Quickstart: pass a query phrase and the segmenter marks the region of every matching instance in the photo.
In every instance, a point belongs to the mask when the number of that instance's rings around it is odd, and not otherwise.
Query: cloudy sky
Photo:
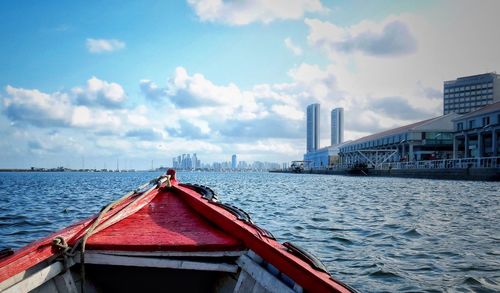
[[[282,162],[301,158],[305,148],[305,107],[311,103],[321,103],[321,145],[326,146],[330,142],[329,111],[338,105],[345,108],[345,138],[354,139],[375,132],[440,115],[442,111],[442,82],[456,77],[500,70],[500,17],[500,1],[383,1],[257,0],[251,1],[190,0],[178,1],[1,1],[0,9],[0,167],[60,166],[80,168],[84,159],[86,167],[114,167],[119,159],[123,168],[148,168],[154,159],[155,165],[170,165],[173,156],[183,153],[197,153],[203,162],[227,161],[234,152],[247,161],[260,160]]]

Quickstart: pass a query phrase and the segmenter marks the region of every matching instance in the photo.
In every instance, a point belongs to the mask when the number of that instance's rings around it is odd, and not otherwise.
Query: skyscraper
[[[331,111],[331,145],[341,144],[344,140],[344,112],[343,108],[336,108]]]
[[[199,168],[198,161],[196,153],[193,153],[192,160],[192,169],[196,170],[197,169]]]
[[[312,104],[307,107],[307,152],[316,151],[319,147],[319,143],[320,135],[319,137],[320,121],[320,104]]]
[[[495,102],[500,101],[500,75],[493,72],[489,73],[463,77],[460,77],[455,80],[445,81],[444,84],[443,96],[444,100],[443,107],[443,112],[445,115],[451,112],[462,114],[470,112]]]
[[[237,155],[235,154],[233,154],[232,157],[231,167],[233,170],[237,169]]]

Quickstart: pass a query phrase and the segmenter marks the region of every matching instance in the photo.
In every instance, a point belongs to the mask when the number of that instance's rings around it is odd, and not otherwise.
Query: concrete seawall
[[[442,168],[434,168],[432,169],[393,169],[381,170],[369,169],[365,171],[366,175],[361,172],[354,174],[347,169],[339,170],[307,170],[298,174],[322,174],[335,175],[358,176],[369,176],[392,177],[415,178],[437,179],[450,180],[464,180],[487,181],[500,181],[500,168],[462,168],[458,169]],[[287,173],[295,173],[291,171],[272,171],[270,172]]]

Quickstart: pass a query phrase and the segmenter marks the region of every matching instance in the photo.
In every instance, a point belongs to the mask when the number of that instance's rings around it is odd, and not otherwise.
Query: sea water
[[[356,177],[302,174],[187,172],[178,172],[179,181],[207,185],[216,191],[220,200],[237,206],[247,211],[255,222],[273,233],[281,242],[290,241],[304,247],[322,260],[334,277],[364,292],[500,292],[500,183],[369,177]],[[0,249],[7,247],[17,248],[97,212],[106,204],[160,174],[151,172],[107,173],[31,173],[0,173]]]

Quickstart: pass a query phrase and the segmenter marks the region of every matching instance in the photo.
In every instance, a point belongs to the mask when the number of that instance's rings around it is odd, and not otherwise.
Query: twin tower
[[[317,150],[320,146],[320,104],[316,103],[317,104],[312,104],[307,107],[307,153],[312,152]],[[344,112],[343,108],[336,108],[331,111],[331,145],[335,145],[343,142],[344,138]]]

